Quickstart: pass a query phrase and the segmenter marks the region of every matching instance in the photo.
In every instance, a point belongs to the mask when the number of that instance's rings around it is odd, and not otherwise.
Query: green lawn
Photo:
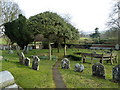
[[[6,39],[0,38],[0,44],[6,44],[8,43],[4,40]]]
[[[16,83],[22,87],[25,88],[54,88],[55,86],[53,82],[52,75],[52,66],[55,62],[55,60],[50,60],[52,61],[46,60],[41,60],[39,64],[39,69],[38,71],[31,69],[31,64],[29,67],[22,65],[21,65],[17,62],[19,61],[18,57],[16,53],[14,54],[7,54],[7,51],[3,51],[3,56],[8,60],[0,62],[0,65],[2,65],[2,67],[1,71],[7,70],[10,71],[15,78]],[[33,50],[32,52],[31,50],[29,55],[25,55],[28,56],[31,54],[34,55],[36,55],[36,53],[34,54]]]
[[[7,70],[11,72],[15,78],[16,83],[22,87],[25,88],[55,88],[55,85],[53,81],[52,71],[52,67],[55,62],[55,60],[50,60],[52,61],[46,60],[41,60],[39,64],[39,69],[38,71],[34,70],[31,69],[31,65],[29,67],[22,65],[21,66],[18,62],[19,60],[17,55],[15,51],[14,50],[14,54],[7,54],[7,51],[2,51],[2,54],[6,60],[1,62],[0,61],[0,65],[3,67],[0,70],[1,71]],[[59,69],[61,73],[65,83],[66,84],[68,88],[116,88],[118,87],[117,83],[112,83],[114,82],[109,81],[109,79],[112,79],[112,69],[116,64],[111,65],[104,62],[106,75],[106,80],[98,78],[92,76],[92,68],[91,68],[93,64],[90,64],[90,60],[88,58],[87,62],[89,63],[84,63],[85,70],[81,73],[77,72],[74,72],[74,65],[77,63],[83,63],[80,61],[70,61],[71,63],[71,68],[68,70],[64,70],[59,67]],[[47,49],[43,49],[39,50],[35,50],[29,51],[29,53],[24,55],[29,57],[32,55],[47,55],[49,54],[49,50]],[[60,53],[57,53],[57,49],[53,49],[53,55],[55,55],[59,57],[59,61],[60,60],[63,58],[63,54],[64,52],[62,48],[60,51]],[[71,54],[73,55],[73,53],[78,51],[77,49],[67,49],[67,53],[68,55]],[[92,52],[91,50],[83,49],[79,49],[79,53],[80,52]],[[102,51],[96,49],[97,53],[102,53]],[[93,61],[96,62],[100,60],[98,60]],[[32,58],[29,59],[31,59],[31,63],[32,63]],[[120,57],[120,53],[118,53],[119,55]]]

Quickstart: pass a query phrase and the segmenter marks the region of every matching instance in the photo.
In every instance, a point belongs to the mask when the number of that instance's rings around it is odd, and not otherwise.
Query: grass
[[[0,38],[0,44],[7,44],[7,43],[4,38]]]
[[[2,67],[1,71],[7,70],[10,71],[15,78],[16,83],[22,87],[23,88],[54,88],[55,86],[53,82],[52,75],[52,66],[55,62],[56,61],[42,60],[40,61],[39,65],[39,69],[38,71],[34,70],[31,69],[32,66],[30,65],[29,67],[22,65],[19,64],[18,61],[19,60],[17,55],[15,51],[13,52],[16,54],[7,54],[7,51],[3,51],[3,54],[4,58],[8,59],[5,61],[0,62],[0,66],[2,63]],[[32,55],[34,55],[37,53],[33,54],[33,52],[35,50],[29,52],[32,53]],[[25,56],[27,56],[31,55],[29,53],[28,55]]]
[[[92,66],[93,64],[90,64],[90,60],[91,59],[87,58],[87,63],[83,63],[80,61],[70,61],[70,66],[71,68],[67,70],[66,70],[59,68],[60,71],[62,75],[64,81],[68,88],[118,88],[118,84],[116,83],[114,83],[110,81],[112,78],[112,68],[118,64],[114,63],[113,65],[107,64],[106,62],[102,62],[104,63],[105,70],[105,73],[106,79],[103,79],[95,77],[92,76]],[[74,72],[74,67],[76,63],[78,63],[83,64],[85,68],[83,72],[81,73],[78,72]],[[91,50],[83,49],[81,49],[80,52],[88,52],[88,53],[92,52]],[[97,50],[96,49],[97,53],[102,53],[102,51],[101,50]],[[97,62],[99,62],[99,60],[94,60],[94,63]],[[118,51],[119,56],[120,58],[120,54]]]
[[[0,62],[1,67],[2,65],[2,69],[0,69],[0,71],[2,71],[6,70],[10,71],[15,78],[16,83],[22,87],[25,88],[55,88],[55,85],[53,81],[52,70],[52,66],[55,62],[54,60],[48,61],[50,60],[41,60],[39,64],[39,69],[38,71],[34,70],[31,69],[31,65],[29,67],[22,65],[19,64],[18,61],[19,60],[17,55],[15,50],[14,53],[15,54],[7,54],[7,51],[2,51],[2,54],[6,60]],[[116,64],[111,65],[104,62],[105,70],[106,80],[95,77],[92,76],[92,68],[91,68],[93,64],[90,64],[90,60],[88,59],[87,58],[87,63],[84,63],[84,64],[80,61],[74,61],[72,60],[70,61],[71,67],[69,70],[64,70],[59,67],[59,69],[62,75],[63,79],[65,83],[68,88],[117,88],[118,86],[119,85],[108,80],[112,79],[112,69]],[[28,52],[30,53],[26,54],[24,55],[28,57],[29,57],[32,55],[47,55],[49,54],[49,50],[47,49],[42,49],[40,50],[33,50]],[[72,56],[74,52],[92,52],[95,50],[81,49],[67,49],[67,54],[69,55],[71,54]],[[82,73],[76,72],[74,72],[74,65],[77,63],[81,63],[83,64],[85,68],[83,72]],[[57,49],[53,49],[53,55],[54,55],[58,56],[60,60],[63,58],[64,50],[62,49],[61,48],[60,53],[57,53]],[[96,49],[97,53],[102,53],[102,51],[101,50],[97,50]],[[98,62],[100,60],[94,60],[94,62]],[[31,59],[31,63],[32,63],[32,58],[29,59]],[[118,53],[119,55],[120,58],[120,53]]]

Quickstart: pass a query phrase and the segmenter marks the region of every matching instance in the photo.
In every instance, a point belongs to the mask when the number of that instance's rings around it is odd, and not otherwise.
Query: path
[[[53,78],[56,88],[66,88],[66,85],[65,85],[60,72],[59,72],[58,68],[60,65],[60,61],[57,61],[53,67],[52,71],[53,69]]]

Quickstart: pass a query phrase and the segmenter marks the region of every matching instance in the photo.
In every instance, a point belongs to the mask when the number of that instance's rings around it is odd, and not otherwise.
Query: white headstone
[[[10,72],[8,71],[4,71],[0,72],[0,88],[3,88],[7,86],[11,85],[15,83],[14,78]]]
[[[115,47],[116,50],[119,50],[120,46],[119,48],[119,44],[116,44]]]
[[[77,63],[75,66],[74,71],[77,72],[82,72],[84,70],[84,66],[81,64]]]

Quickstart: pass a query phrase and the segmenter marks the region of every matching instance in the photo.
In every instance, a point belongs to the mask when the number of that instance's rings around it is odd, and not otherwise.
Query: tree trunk
[[[49,60],[51,60],[51,48],[52,50],[50,42],[50,40],[49,43]]]
[[[64,37],[64,56],[68,55],[66,54],[66,50],[67,46],[66,45],[66,39]]]

